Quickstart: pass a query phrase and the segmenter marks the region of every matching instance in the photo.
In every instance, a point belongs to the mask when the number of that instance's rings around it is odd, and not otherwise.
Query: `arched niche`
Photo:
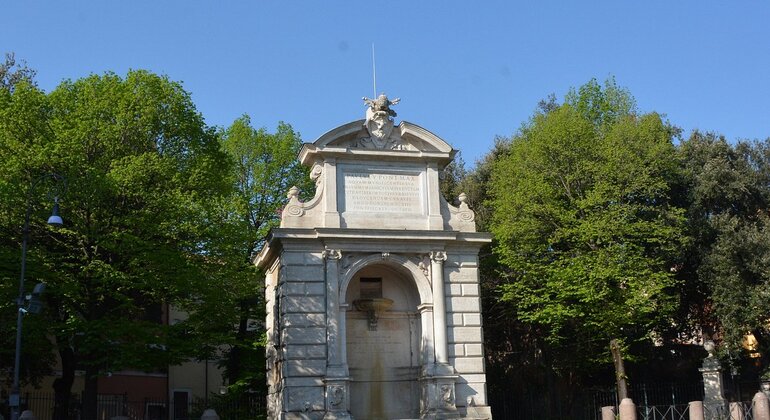
[[[419,376],[423,361],[420,355],[423,341],[419,308],[421,301],[420,294],[411,273],[402,267],[381,262],[364,266],[353,274],[346,283],[345,300],[349,304],[346,316],[346,347],[355,351],[347,351],[347,362],[351,378],[350,387],[351,402],[350,411],[354,418],[382,419],[419,417],[420,403],[420,391]],[[384,304],[373,307],[366,305],[372,301]]]

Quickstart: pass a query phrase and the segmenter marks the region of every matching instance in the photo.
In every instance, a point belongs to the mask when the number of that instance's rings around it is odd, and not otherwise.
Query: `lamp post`
[[[9,400],[11,408],[11,420],[18,420],[20,413],[20,388],[19,384],[23,315],[29,311],[25,308],[25,290],[24,285],[25,279],[27,247],[29,238],[30,222],[30,218],[32,210],[32,200],[35,189],[40,182],[47,179],[53,179],[54,186],[65,185],[64,178],[57,174],[46,174],[34,180],[29,189],[27,199],[27,206],[23,230],[21,266],[19,285],[19,294],[17,300],[17,320],[16,341],[13,383]],[[59,213],[59,203],[58,205],[59,193],[64,190],[57,188],[53,188],[54,206],[53,211],[47,222],[50,226],[62,226],[63,221]]]

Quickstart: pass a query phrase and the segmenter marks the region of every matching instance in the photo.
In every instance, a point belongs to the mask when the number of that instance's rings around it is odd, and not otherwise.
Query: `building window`
[[[366,278],[362,277],[360,280],[360,299],[378,299],[383,297],[382,292],[382,278]]]

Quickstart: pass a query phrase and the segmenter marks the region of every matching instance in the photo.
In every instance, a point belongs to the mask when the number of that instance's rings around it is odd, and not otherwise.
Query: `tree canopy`
[[[750,332],[760,345],[755,351],[767,354],[770,348],[770,264],[770,139],[763,141],[742,141],[732,144],[713,133],[703,133],[695,131],[681,146],[679,151],[684,167],[684,181],[687,191],[689,230],[694,240],[690,253],[690,269],[693,273],[691,281],[705,296],[702,318],[713,322],[703,322],[725,345],[721,349],[727,357],[733,359],[742,354],[744,337]]]
[[[614,337],[635,340],[649,338],[651,332],[665,324],[677,305],[676,282],[673,272],[680,248],[687,241],[684,230],[684,210],[672,205],[671,185],[677,174],[672,140],[675,130],[656,113],[638,115],[631,95],[609,80],[604,86],[592,81],[567,95],[564,103],[539,110],[510,141],[506,154],[498,158],[492,169],[488,205],[492,210],[490,228],[496,238],[495,251],[503,268],[502,299],[508,303],[516,318],[541,330],[557,368],[569,369],[594,367],[596,362],[606,361],[609,340]]]
[[[30,272],[28,277],[47,282],[48,320],[46,334],[55,338],[63,363],[64,376],[57,382],[60,391],[69,393],[76,365],[86,371],[86,408],[94,407],[96,376],[127,368],[154,370],[185,360],[193,353],[195,344],[186,337],[184,324],[162,323],[164,305],[181,301],[209,277],[207,251],[211,239],[204,230],[205,200],[226,194],[230,187],[220,174],[228,171],[228,162],[214,130],[208,128],[180,84],[144,71],[131,71],[124,78],[110,73],[64,82],[48,95],[24,81],[0,97],[0,151],[4,222],[3,227],[9,238],[19,238],[18,222],[26,197],[12,186],[26,186],[39,174],[54,172],[67,179],[67,190],[60,196],[65,227],[54,232],[43,225],[44,217],[35,217],[30,253],[40,271]],[[35,209],[46,208],[45,191],[34,197]]]

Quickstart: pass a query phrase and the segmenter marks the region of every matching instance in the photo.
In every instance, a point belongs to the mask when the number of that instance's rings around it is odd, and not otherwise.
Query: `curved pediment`
[[[325,133],[312,143],[306,143],[300,153],[300,160],[307,165],[316,160],[318,154],[356,154],[387,157],[388,160],[402,158],[406,159],[415,158],[428,158],[439,161],[442,166],[449,163],[456,152],[451,146],[437,135],[418,125],[404,121],[387,131],[387,135],[378,137],[371,135],[371,129],[367,127],[368,119],[363,119],[341,125]]]
[[[361,144],[370,136],[366,126],[367,120],[363,119],[345,124],[326,132],[313,143],[317,148],[334,147],[366,148],[388,150],[408,150],[438,152],[444,152],[448,153],[453,150],[451,146],[437,135],[418,125],[405,121],[394,127],[388,138],[381,142],[382,148],[375,145],[368,147]]]

